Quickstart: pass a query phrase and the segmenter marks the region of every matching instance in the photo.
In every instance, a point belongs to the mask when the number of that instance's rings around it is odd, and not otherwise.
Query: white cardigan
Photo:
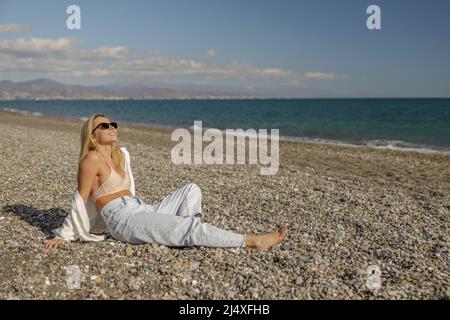
[[[71,207],[71,211],[60,228],[54,229],[52,231],[55,235],[55,239],[89,241],[101,241],[107,237],[100,233],[109,233],[105,222],[91,196],[89,196],[85,206],[83,199],[76,188],[72,197],[72,198]],[[125,168],[130,178],[130,191],[134,197],[135,194],[135,186],[130,164],[130,155],[125,147],[119,148],[122,150],[125,156]]]

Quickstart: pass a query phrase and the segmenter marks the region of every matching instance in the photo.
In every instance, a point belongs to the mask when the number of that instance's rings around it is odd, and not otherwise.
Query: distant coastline
[[[254,99],[259,96],[244,93],[219,91],[197,91],[179,90],[167,88],[153,88],[145,86],[94,86],[68,85],[49,79],[37,79],[23,82],[15,82],[7,80],[0,81],[0,100],[6,101],[17,100],[118,100],[131,99],[135,100],[152,99],[234,99]]]
[[[445,99],[450,97],[402,97],[398,96],[372,97],[363,94],[341,95],[331,92],[321,91],[314,88],[304,87],[298,88],[299,93],[298,96],[275,96],[268,93],[255,93],[242,90],[224,88],[207,90],[186,90],[171,88],[154,87],[142,85],[99,85],[95,86],[75,85],[70,85],[49,79],[44,78],[20,82],[15,82],[8,80],[0,80],[0,101],[10,101],[25,100],[30,101],[71,100],[110,100],[114,101],[121,100],[240,100],[259,99],[263,100],[322,99]]]

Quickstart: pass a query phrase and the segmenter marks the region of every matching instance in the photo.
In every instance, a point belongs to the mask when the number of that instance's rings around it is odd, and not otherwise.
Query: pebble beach
[[[137,194],[147,203],[155,203],[185,184],[196,183],[202,191],[205,222],[240,233],[260,233],[277,230],[283,223],[290,226],[285,240],[268,251],[257,251],[241,248],[166,247],[156,244],[129,245],[110,238],[100,242],[70,242],[46,253],[42,249],[45,241],[69,213],[71,197],[77,186],[78,159],[82,121],[75,119],[24,115],[0,111],[0,299],[450,299],[450,293],[450,154],[428,153],[289,141],[280,141],[280,166],[277,175],[260,175],[260,165],[176,165],[171,162],[171,129],[149,127],[119,123],[119,145],[128,148]],[[382,285],[375,291],[367,286],[368,266],[378,266]],[[67,270],[74,265],[80,269],[81,279],[79,289],[67,286]]]

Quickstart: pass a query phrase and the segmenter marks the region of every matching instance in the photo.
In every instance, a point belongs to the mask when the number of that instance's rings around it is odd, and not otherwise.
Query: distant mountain
[[[23,82],[0,81],[0,100],[11,100],[20,99],[37,100],[68,99],[72,100],[81,99],[240,99],[263,98],[263,95],[255,95],[215,90],[209,91],[203,91],[183,90],[163,88],[154,88],[136,85],[130,86],[119,86],[115,85],[109,86],[92,86],[68,85],[49,79],[37,79]]]
[[[295,87],[286,85],[282,86],[277,85],[265,86],[255,86],[248,88],[244,88],[235,85],[231,86],[220,86],[208,84],[190,84],[171,84],[171,88],[177,90],[193,92],[214,92],[218,94],[234,94],[252,96],[263,98],[338,98],[347,97],[329,90],[311,87]],[[150,80],[152,81],[138,83],[136,82],[129,82],[124,85],[131,86],[137,86],[142,85],[150,87],[167,87],[166,83]],[[124,83],[114,82],[111,86],[123,87]],[[349,93],[348,97],[352,97]]]

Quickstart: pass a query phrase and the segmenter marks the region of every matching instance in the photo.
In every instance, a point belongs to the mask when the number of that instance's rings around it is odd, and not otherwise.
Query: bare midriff
[[[132,196],[132,193],[128,190],[123,190],[112,194],[106,195],[100,198],[95,202],[97,207],[100,209],[101,209],[109,202],[117,198],[124,196]]]

